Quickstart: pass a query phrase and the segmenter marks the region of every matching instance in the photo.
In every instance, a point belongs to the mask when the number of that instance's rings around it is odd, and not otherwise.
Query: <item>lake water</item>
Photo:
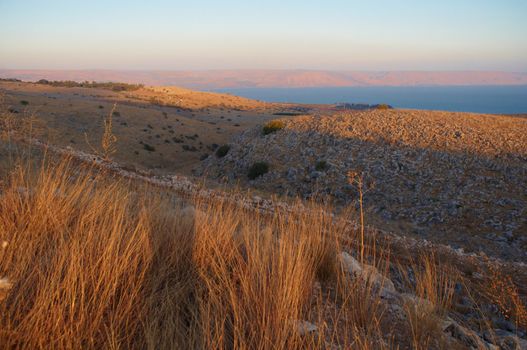
[[[341,103],[358,103],[375,104],[386,103],[398,108],[456,111],[484,113],[501,113],[505,114],[522,113],[527,113],[527,86],[438,86],[434,87],[337,87],[315,88],[244,88],[222,89],[215,90],[254,99],[273,102],[309,103],[313,104],[322,103],[326,104]]]

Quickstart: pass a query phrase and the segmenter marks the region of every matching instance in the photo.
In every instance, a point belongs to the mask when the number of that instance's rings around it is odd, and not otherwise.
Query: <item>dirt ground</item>
[[[59,146],[68,146],[85,151],[99,150],[104,127],[104,120],[116,105],[112,118],[112,130],[117,138],[114,159],[127,167],[149,170],[158,174],[177,173],[188,175],[191,169],[207,156],[212,155],[217,147],[228,142],[235,133],[277,117],[272,114],[288,106],[260,102],[230,95],[196,92],[184,89],[169,87],[151,87],[129,92],[115,92],[108,90],[88,88],[71,88],[19,82],[0,82],[0,92],[3,96],[4,107],[20,115],[34,115],[36,120],[34,131],[37,137]]]

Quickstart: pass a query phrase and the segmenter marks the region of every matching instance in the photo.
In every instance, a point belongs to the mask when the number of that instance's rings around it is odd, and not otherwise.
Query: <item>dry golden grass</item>
[[[436,312],[442,313],[451,308],[454,291],[454,281],[459,280],[458,273],[446,264],[439,262],[432,253],[432,255],[424,255],[420,257],[418,262],[414,264],[415,284],[415,296],[428,300],[431,304],[435,308]]]
[[[413,276],[412,280],[406,273],[405,278],[413,293],[407,297],[403,306],[408,322],[409,328],[411,333],[412,345],[414,349],[427,349],[433,346],[436,348],[448,348],[441,336],[442,332],[442,321],[447,312],[451,308],[454,292],[454,286],[455,282],[459,277],[457,273],[446,264],[441,264],[433,255],[422,255],[410,265],[413,272]],[[400,269],[405,274],[407,270],[407,266]]]
[[[414,293],[402,307],[407,319],[401,324],[390,324],[381,285],[369,274],[353,279],[337,257],[343,249],[361,258],[386,277],[390,266],[389,251],[381,249],[373,238],[366,236],[362,245],[360,228],[350,238],[355,244],[350,245],[339,239],[348,231],[344,221],[328,216],[323,208],[261,214],[226,202],[193,200],[192,205],[161,199],[154,189],[116,179],[103,172],[65,160],[48,160],[32,170],[23,161],[14,167],[0,190],[0,343],[9,348],[42,348],[261,349],[325,349],[331,346],[358,349],[387,349],[402,346],[416,349],[445,347],[442,321],[451,306],[456,272],[432,256],[423,256],[410,263],[413,273],[409,287]],[[306,334],[298,331],[302,319],[317,325],[317,330]],[[403,326],[407,335],[403,342],[391,339]],[[521,327],[522,315],[515,310],[512,316]]]
[[[31,348],[50,347],[71,348],[94,347],[132,344],[140,333],[145,300],[141,292],[144,285],[153,253],[149,239],[149,217],[140,205],[134,205],[129,195],[116,184],[106,184],[107,190],[98,189],[89,176],[82,176],[71,180],[67,162],[53,169],[44,168],[33,181],[20,167],[14,174],[1,199],[0,236],[9,244],[2,252],[0,267],[2,275],[7,276],[13,285],[2,303],[2,331],[0,343],[11,346]]]
[[[228,94],[195,91],[183,88],[171,86],[150,86],[126,93],[127,97],[150,101],[153,104],[175,106],[185,108],[196,109],[214,107],[218,107],[242,109],[246,110],[249,109],[266,108],[274,105],[272,104]]]
[[[505,318],[512,321],[515,325],[518,328],[527,330],[527,304],[520,294],[518,288],[513,280],[513,278],[503,270],[491,266],[490,273],[489,283],[482,288],[484,296],[490,300],[493,303],[498,306]]]
[[[21,163],[13,170],[2,191],[0,199],[0,240],[7,243],[0,251],[0,276],[12,285],[4,289],[0,305],[0,343],[7,347],[26,348],[223,348],[256,349],[325,348],[327,341],[345,346],[353,344],[359,348],[372,348],[380,334],[378,305],[380,301],[368,283],[348,281],[335,260],[338,249],[337,235],[343,230],[321,210],[308,213],[297,212],[293,219],[282,211],[269,216],[260,216],[225,203],[196,202],[193,207],[180,208],[162,201],[146,188],[129,186],[92,169],[72,165],[71,161],[48,162],[32,173]],[[338,285],[338,295],[316,296],[313,291],[316,279]],[[298,330],[297,321],[308,319],[321,324],[319,331],[303,335]],[[318,306],[313,308],[313,298],[318,299]],[[329,307],[332,311],[329,319],[325,312]]]

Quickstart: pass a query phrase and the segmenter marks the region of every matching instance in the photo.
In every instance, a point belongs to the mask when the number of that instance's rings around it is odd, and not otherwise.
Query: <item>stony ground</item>
[[[524,260],[527,256],[527,122],[526,118],[458,113],[400,110],[370,110],[372,111],[306,116],[285,120],[285,128],[264,136],[261,126],[248,130],[232,141],[230,150],[224,158],[209,157],[198,170],[198,174],[206,173],[227,183],[238,183],[274,193],[297,195],[305,197],[328,195],[339,204],[357,203],[357,185],[349,183],[349,171],[362,174],[365,182],[365,203],[370,223],[383,228],[415,235],[461,248],[514,260]],[[248,169],[254,162],[266,161],[271,168],[268,173],[252,181],[247,180]]]

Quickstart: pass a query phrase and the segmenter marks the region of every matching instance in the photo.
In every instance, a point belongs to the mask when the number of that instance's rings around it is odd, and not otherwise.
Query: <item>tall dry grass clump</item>
[[[490,277],[489,282],[479,287],[482,291],[483,296],[496,305],[497,305],[504,317],[514,323],[517,328],[527,330],[527,302],[522,298],[518,288],[510,274],[496,267],[490,266],[489,273]]]
[[[362,337],[365,329],[378,329],[378,322],[367,324],[352,312],[354,302],[363,304],[372,296],[358,293],[356,288],[344,288],[345,292],[333,293],[334,287],[313,288],[320,283],[331,286],[346,278],[337,261],[339,246],[338,238],[346,227],[317,208],[280,211],[265,215],[242,209],[228,201],[218,202],[194,200],[192,204],[161,200],[154,189],[117,180],[108,174],[64,160],[47,160],[31,172],[23,162],[13,169],[0,193],[0,242],[0,276],[2,283],[0,297],[0,343],[7,347],[24,348],[149,348],[154,349],[195,348],[217,349],[236,348],[266,349],[323,348],[333,341],[344,346],[362,341],[362,348],[372,348],[370,341]],[[304,332],[301,325],[307,319],[320,325],[317,331]]]
[[[194,199],[183,201],[146,185],[120,180],[108,173],[63,159],[48,159],[29,169],[26,162],[18,162],[0,190],[0,343],[8,348],[167,349],[325,349],[333,346],[358,349],[392,348],[391,335],[395,330],[385,320],[386,306],[383,295],[392,282],[386,278],[389,270],[389,253],[377,247],[375,238],[365,237],[359,227],[351,233],[348,221],[328,215],[325,207],[298,205],[268,213],[243,208],[227,198],[223,200]],[[447,306],[451,286],[435,266],[419,263],[422,273],[417,275],[416,293],[440,308]],[[341,259],[344,250],[350,256],[363,257],[362,272],[355,274]],[[415,348],[430,341],[420,339],[422,332],[416,328],[414,339]],[[424,314],[415,325],[426,319]]]
[[[443,331],[442,328],[442,321],[451,307],[453,301],[455,281],[459,279],[458,273],[450,267],[447,263],[441,262],[432,254],[422,255],[419,256],[409,265],[414,277],[410,278],[407,273],[407,267],[400,268],[410,289],[413,293],[407,294],[403,306],[411,335],[413,349],[438,348],[448,348],[441,336]]]
[[[87,174],[72,173],[69,162],[63,162],[56,166],[44,165],[37,174],[28,174],[21,166],[13,172],[8,187],[4,189],[0,202],[0,238],[8,244],[0,254],[0,274],[8,278],[12,286],[0,305],[1,321],[0,342],[8,347],[39,348],[90,348],[130,346],[141,336],[145,302],[144,289],[154,252],[151,242],[151,220],[143,205],[117,183],[100,183],[101,178],[87,170]]]
[[[317,277],[329,277],[336,265],[330,257],[335,257],[334,228],[330,220],[319,213],[301,214],[293,218],[283,213],[277,213],[270,218],[242,214],[239,209],[224,204],[221,209],[206,207],[204,213],[214,211],[216,215],[208,215],[196,221],[196,238],[194,257],[201,283],[197,295],[200,312],[200,323],[204,328],[204,348],[235,348],[239,349],[254,348],[264,349],[273,348],[280,349],[295,348],[306,343],[315,346],[316,340],[310,337],[302,338],[297,328],[298,322],[306,318],[313,285]]]

